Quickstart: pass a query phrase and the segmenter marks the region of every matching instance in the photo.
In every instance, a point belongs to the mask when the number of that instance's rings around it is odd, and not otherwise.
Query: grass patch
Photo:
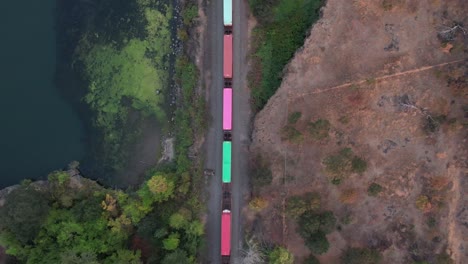
[[[286,125],[281,131],[281,139],[283,140],[287,140],[293,143],[301,143],[303,140],[303,136],[301,132],[299,131],[294,127],[290,125]]]
[[[256,109],[260,110],[275,92],[281,83],[282,79],[282,72],[284,67],[293,56],[296,50],[303,44],[307,31],[310,27],[319,17],[319,9],[322,5],[322,0],[248,0],[253,13],[259,22],[259,24],[254,33],[254,52],[253,56],[254,66],[250,74],[249,78],[252,89],[252,95]]]
[[[343,124],[348,124],[349,122],[349,117],[347,116],[344,116],[340,117],[338,121]]]
[[[376,183],[372,183],[368,188],[367,192],[369,196],[373,196],[374,197],[379,196],[377,195],[383,191],[383,187],[380,185]]]
[[[348,248],[343,254],[341,257],[342,263],[351,264],[376,264],[381,263],[382,259],[382,258],[381,254],[377,251],[372,249],[364,248]]]
[[[299,119],[301,118],[302,114],[301,112],[296,112],[298,111],[294,112],[290,114],[289,113],[288,120],[288,124],[292,124],[290,125],[296,124]]]
[[[310,134],[314,139],[319,140],[323,139],[328,138],[329,134],[328,133],[330,129],[330,123],[328,120],[324,119],[318,119],[318,120],[314,122],[310,122],[308,125],[308,130]]]

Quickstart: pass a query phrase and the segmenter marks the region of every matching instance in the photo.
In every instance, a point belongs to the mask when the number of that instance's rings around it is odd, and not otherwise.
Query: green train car
[[[227,141],[223,141],[223,150],[222,177],[222,182],[225,183],[231,183],[231,157],[232,146],[231,142]]]

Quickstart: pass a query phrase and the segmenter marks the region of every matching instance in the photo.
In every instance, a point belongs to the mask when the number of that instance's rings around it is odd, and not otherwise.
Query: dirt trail
[[[453,182],[453,186],[451,190],[454,195],[453,199],[448,207],[450,207],[448,217],[448,240],[449,248],[456,249],[451,252],[454,260],[462,260],[459,250],[456,250],[461,244],[464,238],[461,236],[461,232],[460,228],[457,223],[458,221],[456,217],[456,214],[459,208],[461,192],[460,194],[460,181],[458,177],[454,177]]]
[[[389,74],[385,75],[364,80],[360,80],[346,83],[332,87],[321,89],[320,88],[315,91],[304,93],[300,93],[288,98],[292,99],[309,95],[322,93],[349,87],[355,85],[365,84],[371,82],[376,82],[406,75],[418,73],[432,69],[449,65],[458,63],[467,60],[465,59],[462,59],[439,64],[428,66],[419,67],[415,69],[405,71],[393,74]]]

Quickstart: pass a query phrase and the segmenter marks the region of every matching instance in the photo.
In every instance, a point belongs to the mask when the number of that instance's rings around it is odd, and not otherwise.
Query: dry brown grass
[[[448,177],[438,176],[439,177],[435,177],[430,180],[430,185],[431,189],[438,191],[440,191],[446,187],[450,182],[450,180]]]
[[[345,204],[352,204],[356,203],[359,198],[359,194],[357,189],[347,189],[343,191],[340,196],[340,201]]]

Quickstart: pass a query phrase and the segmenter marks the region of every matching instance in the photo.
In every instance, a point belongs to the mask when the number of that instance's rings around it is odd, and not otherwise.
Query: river
[[[54,16],[55,0],[29,0],[25,1],[0,1],[0,74],[1,78],[0,117],[0,188],[18,183],[24,179],[42,179],[51,171],[65,167],[70,161],[83,159],[85,147],[83,140],[84,130],[79,117],[70,104],[61,97],[59,90],[54,83],[54,79],[56,63],[56,33],[54,29]]]

